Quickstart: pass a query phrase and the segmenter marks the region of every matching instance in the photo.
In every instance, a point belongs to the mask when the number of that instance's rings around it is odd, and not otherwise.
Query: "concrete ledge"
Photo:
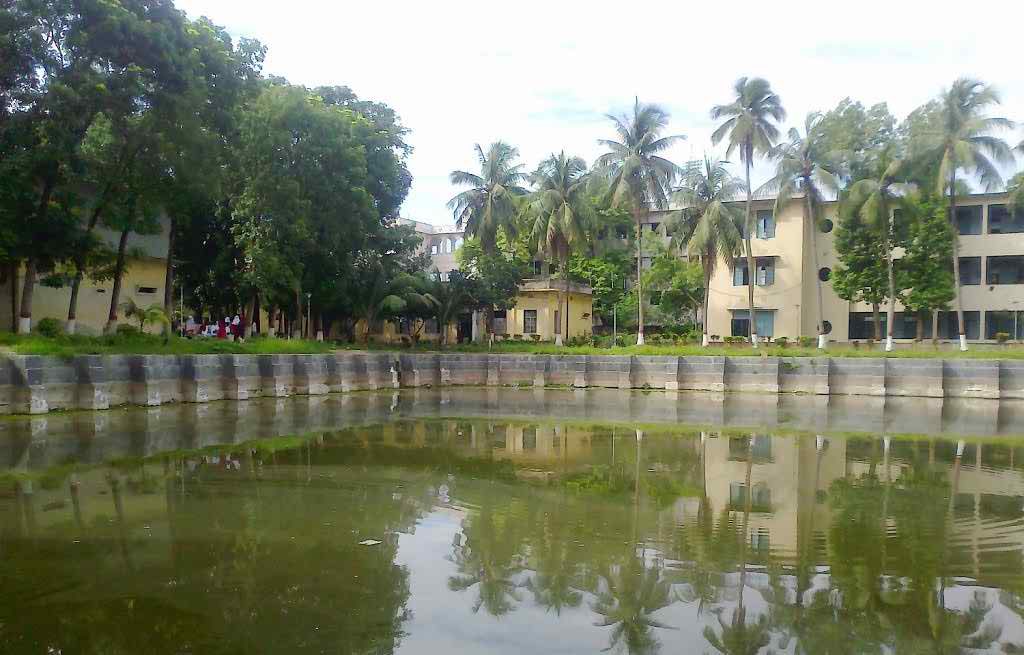
[[[126,403],[153,407],[172,402],[204,403],[223,398],[241,400],[257,397],[315,396],[365,389],[458,385],[487,386],[507,385],[636,388],[716,392],[801,393],[834,398],[848,395],[899,398],[1024,399],[1024,361],[875,358],[796,358],[700,356],[522,355],[459,353],[429,353],[341,352],[328,355],[120,355],[110,356],[88,355],[70,358],[0,355],[0,412],[43,414],[55,409],[104,409]]]
[[[965,398],[981,398],[998,399],[1000,395],[1000,362],[996,360],[942,360],[942,374],[944,395],[948,397]]]
[[[721,392],[725,391],[725,364],[726,358],[722,356],[694,356],[678,358],[678,363],[676,383],[679,390],[688,390]]]
[[[884,359],[886,363],[885,374],[885,396],[907,396],[931,398],[944,398],[943,381],[943,361],[936,359],[893,359]]]
[[[779,393],[779,359],[774,357],[742,357],[740,358],[725,358],[724,384],[727,391],[741,392]]]
[[[819,395],[828,395],[830,391],[829,360],[825,358],[809,358],[789,357],[780,359],[779,368],[779,391],[783,393],[799,393]]]
[[[829,384],[830,394],[849,395],[886,396],[886,358],[837,358],[829,360]]]

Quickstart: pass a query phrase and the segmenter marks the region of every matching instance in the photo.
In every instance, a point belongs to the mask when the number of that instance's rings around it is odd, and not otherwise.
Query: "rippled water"
[[[792,398],[600,391],[462,389],[226,403],[13,419],[0,423],[0,653],[586,653],[1000,653],[1024,650],[1024,439],[1022,406],[995,402]]]

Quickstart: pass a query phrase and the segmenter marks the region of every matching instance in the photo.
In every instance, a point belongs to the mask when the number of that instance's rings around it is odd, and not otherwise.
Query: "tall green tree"
[[[643,245],[642,234],[643,220],[652,209],[668,209],[672,183],[683,173],[680,167],[663,156],[666,151],[685,137],[681,135],[661,136],[668,126],[669,113],[656,104],[643,104],[636,99],[631,114],[621,116],[607,115],[613,124],[618,140],[599,139],[599,144],[609,149],[597,159],[597,167],[609,180],[607,195],[611,208],[627,208],[632,212],[636,229],[636,265],[638,309],[637,314],[638,324],[637,345],[644,345],[644,302],[642,276]]]
[[[841,203],[838,222],[836,226],[835,247],[840,264],[833,271],[830,279],[833,289],[840,298],[849,302],[864,302],[871,305],[874,319],[874,339],[882,340],[880,308],[886,297],[887,273],[884,241],[879,230],[864,221],[858,212],[850,209],[848,205]]]
[[[449,200],[448,206],[453,212],[457,227],[464,229],[467,236],[476,239],[485,253],[494,253],[498,246],[500,233],[510,240],[517,235],[516,219],[527,191],[523,185],[528,178],[517,161],[519,154],[518,149],[501,141],[491,143],[486,153],[478,143],[475,147],[480,166],[480,175],[460,170],[452,171],[449,178],[452,185],[470,187]],[[484,307],[488,337],[493,334],[493,307]]]
[[[1003,183],[998,165],[1013,162],[1013,155],[1004,139],[992,135],[993,131],[1012,127],[1013,123],[1007,119],[988,116],[986,112],[992,107],[1000,103],[1000,97],[994,88],[976,79],[959,78],[940,95],[937,119],[922,132],[914,136],[913,148],[915,156],[925,161],[938,163],[935,188],[938,195],[946,195],[948,202],[948,217],[951,224],[956,222],[957,173],[974,174],[987,191]],[[958,239],[953,239],[953,275],[956,292],[954,301],[958,324],[960,349],[966,352],[967,344],[960,290]]]
[[[819,350],[825,348],[827,338],[824,331],[822,281],[817,273],[819,269],[817,237],[825,193],[838,193],[840,185],[837,162],[833,154],[827,150],[828,144],[821,131],[821,114],[811,113],[806,116],[803,136],[796,127],[789,130],[787,142],[773,149],[771,156],[777,160],[776,175],[764,186],[777,192],[774,211],[777,216],[789,203],[800,198],[803,214],[803,224],[809,232],[817,297],[816,308],[816,330]]]
[[[898,261],[899,286],[903,291],[902,301],[906,309],[917,316],[917,339],[922,340],[925,331],[924,320],[938,311],[947,309],[956,294],[951,262],[956,238],[953,225],[949,222],[944,201],[924,193],[916,202],[910,217],[904,257]],[[938,330],[933,330],[932,340],[938,340]]]
[[[741,77],[734,84],[735,98],[728,104],[713,106],[710,117],[714,120],[725,119],[712,134],[712,143],[717,144],[728,139],[726,157],[737,151],[745,168],[747,193],[745,209],[744,236],[748,273],[748,301],[751,343],[754,348],[758,347],[756,328],[756,314],[754,302],[755,266],[751,238],[755,228],[752,211],[752,190],[750,184],[750,170],[755,157],[769,155],[779,135],[777,123],[783,121],[786,115],[779,96],[772,90],[768,81],[761,78]]]
[[[745,189],[743,182],[731,175],[723,162],[705,157],[702,166],[689,168],[673,198],[682,206],[673,228],[673,245],[680,249],[685,248],[690,257],[698,257],[703,272],[702,333],[702,346],[709,346],[709,318],[710,282],[720,261],[733,261],[742,250],[742,224],[743,218],[730,202],[740,195]]]
[[[900,159],[889,159],[884,154],[879,156],[877,164],[883,168],[880,178],[874,179],[862,179],[855,182],[842,202],[848,205],[850,211],[856,212],[862,222],[878,231],[884,255],[887,280],[887,295],[888,302],[885,347],[886,352],[893,350],[893,341],[895,318],[895,304],[898,298],[893,250],[896,246],[897,227],[894,223],[897,208],[902,208],[901,216],[905,215],[912,198],[913,188],[896,181],[904,164]]]
[[[555,337],[555,346],[563,346],[563,337],[568,335],[569,319],[566,302],[568,298],[568,262],[571,254],[585,245],[585,231],[591,207],[587,193],[587,165],[581,158],[568,156],[563,151],[557,155],[553,154],[544,160],[530,178],[535,188],[524,207],[524,215],[530,227],[530,240],[535,252],[556,262],[560,274],[566,285],[566,293],[558,292],[558,305],[564,318],[564,328],[557,331]]]

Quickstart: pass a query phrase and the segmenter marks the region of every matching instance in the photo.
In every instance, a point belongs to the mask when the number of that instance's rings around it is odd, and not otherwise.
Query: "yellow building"
[[[817,307],[817,281],[821,280],[823,328],[831,342],[873,339],[872,309],[869,304],[848,302],[838,297],[830,283],[831,273],[840,264],[834,245],[838,203],[826,202],[813,235],[798,198],[775,216],[773,199],[754,200],[756,224],[751,246],[755,257],[754,296],[758,336],[774,339],[816,335]],[[1008,210],[1006,194],[975,194],[959,198],[956,219],[960,250],[961,288],[967,336],[970,341],[993,341],[1001,331],[1013,339],[1024,339],[1024,210],[1012,215]],[[708,318],[708,334],[722,336],[749,336],[746,258],[740,257],[735,260],[721,262],[711,280]],[[934,329],[941,340],[957,340],[956,313],[943,310],[925,322],[925,338],[931,338]],[[916,318],[897,304],[894,326],[894,340],[908,342],[916,337]],[[664,237],[665,213],[652,213],[647,221],[651,228],[644,231],[645,244]],[[886,308],[880,307],[884,323]],[[649,256],[641,264],[649,266]]]
[[[128,255],[118,305],[131,301],[142,307],[163,303],[168,243],[168,221],[161,219],[159,233],[148,235],[130,234],[128,242]],[[86,277],[80,286],[74,330],[78,333],[94,335],[102,333],[108,319],[113,280],[97,282]],[[36,283],[32,300],[32,327],[44,318],[52,318],[66,324],[71,292],[70,286],[55,288]],[[16,331],[24,281],[24,267],[20,267],[15,278],[0,286],[0,330]],[[116,250],[120,234],[98,226],[95,232]],[[126,322],[120,309],[118,313],[121,322]]]

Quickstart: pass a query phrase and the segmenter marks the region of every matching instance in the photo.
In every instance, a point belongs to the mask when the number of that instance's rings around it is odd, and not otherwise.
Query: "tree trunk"
[[[938,346],[939,331],[938,314],[937,310],[932,310],[932,317],[933,333],[932,340],[933,346]]]
[[[12,320],[11,327],[12,332],[16,332],[18,327],[19,309],[17,302],[17,274],[19,266],[16,261],[10,263],[8,269],[10,284],[10,295],[11,303],[10,307]]]
[[[174,313],[174,269],[173,260],[175,241],[176,219],[173,215],[170,218],[168,237],[168,243],[165,267],[164,311],[168,318],[172,317]],[[165,325],[164,328],[165,333],[171,330],[170,325]],[[183,325],[186,317],[182,316],[179,319],[180,324]]]
[[[709,260],[706,253],[702,260],[704,272],[703,314],[702,319],[702,346],[706,348],[709,344],[709,318],[708,314],[709,310],[710,286],[711,273]]]
[[[924,313],[919,311],[917,314],[916,329],[916,337],[915,342],[920,343],[923,341],[924,333]]]
[[[249,331],[252,336],[258,335],[263,332],[262,328],[263,328],[260,315],[260,299],[258,291],[253,293],[253,312],[250,317],[249,324]]]
[[[818,349],[825,349],[827,338],[824,331],[822,282],[818,273],[820,269],[816,235],[817,229],[817,223],[813,205],[810,195],[806,190],[809,186],[809,179],[805,185],[804,201],[806,216],[809,223],[810,237],[810,246],[812,250],[812,258],[817,295],[816,318],[817,345]]]
[[[18,326],[18,333],[25,334],[31,332],[32,305],[37,265],[34,257],[29,256],[26,262],[26,270]],[[35,217],[37,225],[42,225],[47,221],[49,205],[56,182],[53,176],[49,176],[44,183]]]
[[[754,303],[755,261],[752,251],[752,232],[754,227],[751,220],[752,204],[752,192],[750,186],[750,179],[751,157],[748,151],[745,164],[746,182],[747,192],[745,210],[744,241],[748,273],[748,316],[749,332],[751,344],[754,349],[758,349],[758,337],[756,331],[756,312]]]
[[[956,173],[955,168],[951,171],[950,178],[949,197],[948,218],[953,231],[952,248],[954,287],[955,292],[954,301],[957,318],[960,351],[968,351],[963,310],[962,306],[960,272],[959,267],[959,235],[955,219],[956,200],[955,189]]]
[[[125,264],[127,243],[130,230],[125,228],[120,235],[114,278],[107,324],[104,331],[106,333],[113,333],[116,329],[118,318],[119,301]]]
[[[79,297],[80,286],[84,278],[85,260],[84,252],[75,256],[76,272],[75,277],[72,282],[67,321],[65,331],[69,334],[75,333],[77,328],[77,305]],[[105,198],[109,190],[109,185],[101,197],[100,201],[93,210],[86,231],[86,239],[90,236],[97,224],[106,204]]]
[[[19,314],[18,331],[19,334],[30,334],[31,328],[32,306],[37,266],[34,258],[29,258],[26,262],[20,311]]]
[[[889,303],[888,301],[885,352],[893,351],[896,293],[891,237],[893,228],[887,207],[883,201],[883,210],[886,215],[884,242],[887,270]]]
[[[634,218],[636,223],[637,235],[637,282],[638,318],[638,324],[637,345],[641,346],[645,344],[644,331],[644,303],[642,277],[642,210],[639,203],[635,203]]]
[[[874,326],[873,339],[876,341],[881,341],[882,337],[882,332],[879,303],[873,301],[872,306],[873,320]]]
[[[295,292],[296,305],[297,311],[296,320],[297,330],[294,326],[292,329],[292,336],[295,338],[302,338],[302,327],[303,323],[302,321],[303,315],[301,287],[302,286],[296,285]]]

